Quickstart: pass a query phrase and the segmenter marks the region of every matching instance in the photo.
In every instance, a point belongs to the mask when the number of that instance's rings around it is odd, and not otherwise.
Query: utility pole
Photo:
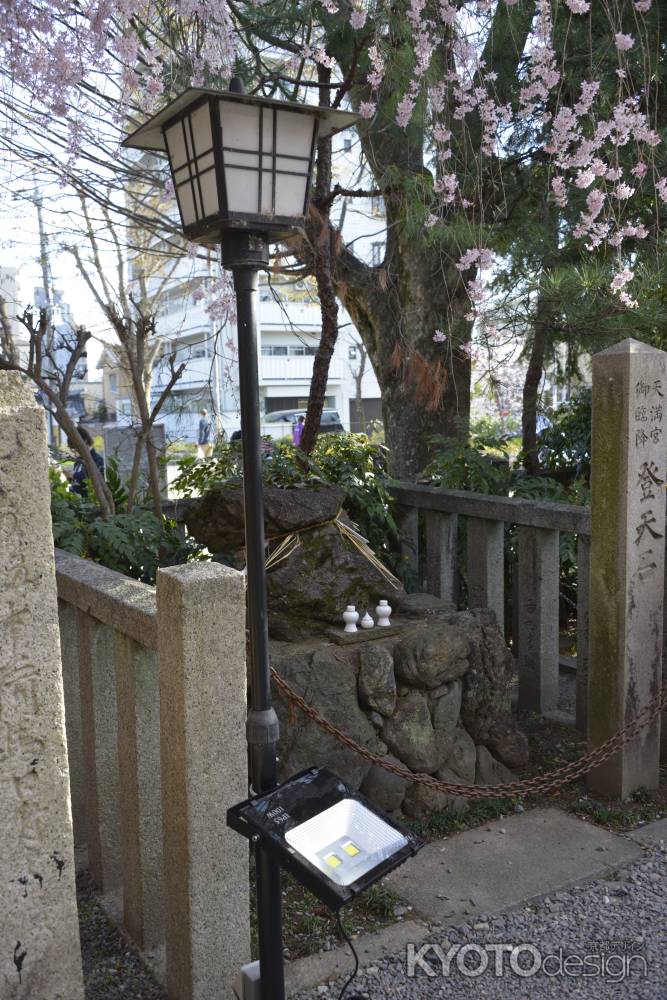
[[[53,349],[54,345],[53,310],[52,279],[49,266],[48,237],[44,223],[42,198],[36,185],[33,200],[37,211],[40,250],[40,255],[38,259],[41,268],[42,280],[42,288],[44,299],[44,306],[47,316],[46,350],[43,362],[43,372],[47,379],[54,375]],[[52,446],[60,444],[60,435],[52,414],[47,407],[48,444]]]

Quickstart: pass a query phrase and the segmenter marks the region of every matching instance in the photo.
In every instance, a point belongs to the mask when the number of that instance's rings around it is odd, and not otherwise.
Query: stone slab
[[[393,625],[378,627],[377,626],[372,629],[361,629],[360,627],[356,633],[347,633],[342,630],[331,629],[327,634],[327,638],[338,645],[343,646],[354,646],[372,640],[378,640],[383,639],[400,634],[408,625],[413,623],[401,623]]]
[[[17,374],[0,372],[0,914],[0,997],[4,1000],[84,1000],[75,892],[73,843],[54,561],[44,412]]]
[[[442,924],[468,923],[473,916],[505,911],[605,872],[619,865],[630,863],[641,854],[641,848],[631,840],[608,832],[555,808],[535,808],[465,832],[446,840],[431,843],[385,880],[388,887],[413,907],[416,914]]]
[[[288,996],[351,973],[354,967],[354,960],[348,947],[342,946],[327,952],[323,952],[286,963],[285,973],[286,983],[286,991]],[[363,935],[353,941],[359,956],[361,970],[391,954],[404,950],[409,941],[416,943],[427,938],[429,931],[428,926],[421,921],[412,919],[395,923],[374,933]]]
[[[631,831],[626,835],[639,844],[655,845],[663,841],[667,844],[667,818],[663,818],[646,824]]]

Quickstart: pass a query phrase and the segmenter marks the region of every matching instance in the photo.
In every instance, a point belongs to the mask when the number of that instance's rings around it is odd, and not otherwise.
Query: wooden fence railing
[[[587,681],[588,665],[590,512],[586,507],[493,496],[402,482],[389,488],[396,501],[403,559],[430,593],[455,602],[458,597],[458,536],[460,516],[467,518],[465,573],[469,608],[492,608],[502,629],[505,615],[505,529],[514,524],[518,529],[518,551],[515,620],[518,626],[519,707],[545,714],[556,709],[558,698],[559,644],[559,532],[570,532],[577,536],[578,564],[577,610],[577,727],[586,730]],[[424,522],[425,547],[420,554],[420,517]]]
[[[243,574],[217,564],[199,563],[159,570],[156,589],[95,564],[57,550],[56,560],[67,733],[75,846],[87,848],[89,870],[106,906],[145,955],[154,957],[157,975],[166,979],[169,996],[181,1000],[216,1000],[227,993],[239,966],[250,958],[248,860],[247,844],[226,828],[226,808],[247,796],[245,628],[245,587]]]

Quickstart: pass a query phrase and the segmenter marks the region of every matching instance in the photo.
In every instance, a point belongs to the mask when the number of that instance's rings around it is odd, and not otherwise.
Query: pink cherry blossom
[[[629,51],[634,45],[635,38],[631,35],[618,32],[615,35],[615,42],[616,46],[619,51]]]
[[[567,193],[567,189],[565,179],[561,176],[557,176],[552,179],[551,184],[551,188],[556,202],[560,207],[564,207],[567,203],[568,198]]]
[[[595,181],[595,173],[590,169],[579,171],[575,179],[575,185],[582,190],[588,187]]]
[[[598,216],[603,207],[605,200],[605,193],[596,187],[588,195],[586,201],[587,207],[591,218],[594,219]]]
[[[578,14],[586,14],[590,9],[590,2],[587,0],[565,0],[566,4],[573,13]]]
[[[437,343],[441,343],[445,342],[448,338],[447,334],[445,334],[441,329],[436,329],[432,337],[433,342]]]
[[[611,285],[612,291],[619,291],[624,288],[627,284],[633,280],[635,274],[629,268],[625,268],[616,274],[612,280]]]
[[[635,10],[640,13],[647,13],[650,9],[652,5],[652,0],[635,0],[634,5]]]

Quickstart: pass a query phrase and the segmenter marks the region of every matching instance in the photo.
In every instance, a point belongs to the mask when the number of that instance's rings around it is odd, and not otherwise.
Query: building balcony
[[[214,363],[214,356],[196,358],[176,357],[175,364],[176,368],[185,361],[186,367],[176,384],[178,388],[199,386],[213,381],[214,375],[213,367]],[[153,389],[158,389],[164,387],[170,378],[170,366],[160,364],[153,371]]]
[[[272,299],[258,302],[258,312],[259,326],[262,331],[279,330],[289,330],[293,329],[319,333],[321,329],[321,308],[317,302],[301,302],[285,301],[279,302]]]
[[[314,356],[309,355],[301,356],[262,356],[259,360],[259,368],[260,380],[261,384],[278,383],[310,383],[312,376]],[[333,358],[330,364],[328,382],[341,382],[344,377],[344,363],[341,359]]]

